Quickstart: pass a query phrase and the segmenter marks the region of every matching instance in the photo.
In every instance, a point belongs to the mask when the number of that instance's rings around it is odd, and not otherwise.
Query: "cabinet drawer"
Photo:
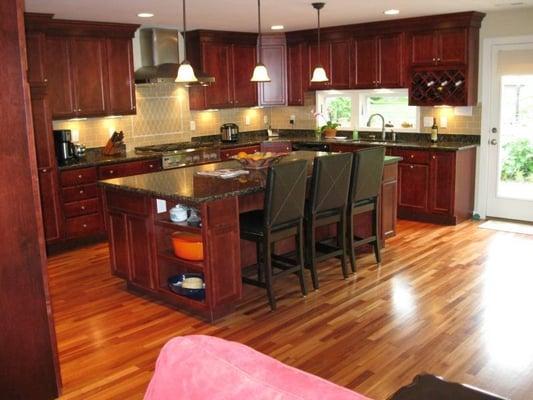
[[[108,179],[120,177],[124,177],[134,175],[147,173],[159,171],[161,170],[161,159],[155,159],[153,160],[147,160],[132,162],[109,165],[100,167],[98,173],[99,179]]]
[[[100,213],[83,216],[71,218],[67,218],[66,223],[66,233],[68,238],[83,236],[89,234],[96,233],[102,231],[102,217]]]
[[[402,157],[403,158],[402,162],[404,163],[427,164],[429,164],[430,160],[430,151],[421,150],[399,149],[393,149],[393,155]]]
[[[97,177],[97,172],[95,167],[90,168],[79,169],[66,171],[61,172],[60,182],[62,187],[67,187],[85,184],[90,183],[96,183]]]
[[[81,201],[68,203],[63,205],[64,215],[68,218],[74,217],[96,213],[99,211],[98,202],[98,198],[83,200]]]
[[[90,185],[86,185],[74,187],[66,188],[62,189],[63,198],[63,202],[66,203],[88,199],[92,198],[96,198],[98,195],[97,184],[92,184]]]

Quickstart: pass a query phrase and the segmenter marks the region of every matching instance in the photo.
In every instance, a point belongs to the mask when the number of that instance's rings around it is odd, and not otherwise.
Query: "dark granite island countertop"
[[[198,171],[211,171],[228,168],[243,168],[236,160],[181,168],[146,174],[100,181],[100,185],[145,195],[162,198],[193,206],[208,202],[226,198],[256,193],[264,190],[267,170],[251,170],[249,175],[244,175],[237,178],[227,179],[198,175]],[[304,159],[309,162],[309,175],[312,170],[312,162],[314,157],[330,154],[325,152],[297,151],[290,154],[280,160],[281,163]],[[385,165],[399,162],[401,157],[385,156]]]

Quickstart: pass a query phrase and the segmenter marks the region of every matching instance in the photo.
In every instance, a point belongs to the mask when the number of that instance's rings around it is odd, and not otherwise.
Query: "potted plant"
[[[330,119],[327,123],[320,128],[320,132],[327,138],[332,138],[336,137],[337,129],[340,125],[339,123],[332,122]]]

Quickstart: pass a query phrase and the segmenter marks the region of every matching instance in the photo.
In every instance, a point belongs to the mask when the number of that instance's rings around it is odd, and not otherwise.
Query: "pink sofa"
[[[198,400],[202,399],[217,400],[227,399],[268,400],[369,400],[366,397],[315,376],[283,364],[244,345],[214,337],[197,335],[174,338],[165,345],[158,358],[155,371],[145,396],[145,400],[158,400],[177,399]]]

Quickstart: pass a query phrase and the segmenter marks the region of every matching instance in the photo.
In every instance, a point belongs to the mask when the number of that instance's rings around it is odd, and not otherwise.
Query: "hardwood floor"
[[[384,399],[419,373],[424,371],[469,384],[518,400],[530,398],[533,391],[533,236],[479,229],[477,222],[467,222],[454,227],[443,227],[400,220],[398,236],[388,241],[383,253],[383,263],[379,268],[370,255],[358,258],[358,273],[343,281],[339,262],[331,261],[320,266],[321,288],[302,299],[296,276],[277,285],[278,311],[270,312],[264,290],[245,286],[244,299],[236,313],[212,325],[145,298],[127,293],[123,281],[110,275],[107,244],[100,244],[52,257],[49,261],[51,290],[64,388],[63,399],[141,399],[151,376],[158,352],[166,341],[177,335],[208,334],[244,343],[283,362],[317,375],[376,399]]]

